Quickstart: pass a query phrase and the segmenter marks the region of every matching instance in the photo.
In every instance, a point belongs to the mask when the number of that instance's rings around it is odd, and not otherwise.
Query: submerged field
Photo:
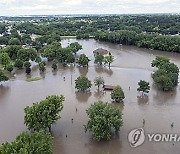
[[[179,85],[173,92],[162,92],[156,89],[150,74],[155,70],[151,66],[151,61],[158,55],[168,56],[172,61],[180,67],[180,56],[179,54],[143,49],[131,46],[122,46],[109,43],[100,42],[91,39],[77,41],[84,47],[78,54],[84,53],[92,60],[89,65],[89,69],[85,68],[69,66],[65,67],[59,65],[58,71],[52,72],[51,65],[49,62],[47,68],[44,74],[39,74],[38,67],[34,65],[32,69],[31,78],[40,77],[43,79],[32,82],[26,82],[27,77],[23,70],[17,71],[15,76],[10,78],[11,80],[0,87],[0,139],[0,143],[14,140],[19,133],[27,130],[24,124],[24,109],[27,105],[31,105],[33,102],[37,102],[52,94],[62,94],[65,96],[64,109],[60,114],[61,118],[52,128],[54,139],[53,154],[66,154],[73,153],[77,154],[81,153],[86,154],[95,154],[93,153],[104,154],[108,153],[117,154],[135,153],[134,154],[144,153],[148,154],[153,153],[163,154],[168,153],[179,154],[180,143],[164,143],[146,142],[141,146],[137,148],[131,148],[128,142],[127,137],[129,131],[135,128],[143,127],[143,119],[147,120],[144,127],[146,133],[179,133],[180,127],[179,119],[180,107],[180,89]],[[96,76],[102,76],[104,79],[106,84],[115,85],[121,85],[125,93],[125,97],[124,104],[113,104],[122,110],[124,124],[119,133],[113,136],[111,141],[103,141],[99,142],[93,141],[91,133],[85,133],[84,130],[83,125],[87,123],[87,116],[85,111],[94,101],[101,100],[111,102],[110,92],[99,91],[93,86],[90,93],[83,94],[77,93],[74,87],[74,80],[80,75],[86,75],[92,82]],[[93,62],[93,51],[98,48],[103,48],[108,50],[114,55],[115,59],[110,70],[106,67],[97,67]],[[147,96],[140,98],[141,94],[137,92],[137,84],[140,79],[150,82],[151,90]],[[66,39],[62,41],[62,46],[66,46],[70,43],[78,40],[73,39]],[[171,123],[174,122],[174,128],[171,130]],[[74,120],[73,124],[71,121],[72,117]]]

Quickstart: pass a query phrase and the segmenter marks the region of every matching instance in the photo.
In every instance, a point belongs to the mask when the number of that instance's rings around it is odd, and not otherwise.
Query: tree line
[[[100,32],[96,33],[95,38],[96,39],[101,41],[105,41],[119,44],[128,45],[133,45],[144,48],[159,50],[173,52],[180,52],[180,36],[161,35],[153,34],[139,34],[133,31],[121,30],[122,31],[112,32]]]

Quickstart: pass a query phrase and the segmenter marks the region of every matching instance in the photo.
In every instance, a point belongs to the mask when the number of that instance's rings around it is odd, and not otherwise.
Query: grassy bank
[[[61,39],[75,39],[77,37],[75,36],[61,36]]]
[[[31,78],[27,78],[26,81],[29,82],[37,81],[43,79],[40,77],[33,77]]]

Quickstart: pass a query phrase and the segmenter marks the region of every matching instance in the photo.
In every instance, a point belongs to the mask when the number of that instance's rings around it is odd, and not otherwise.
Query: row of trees
[[[82,93],[89,91],[92,86],[92,83],[91,82],[87,77],[83,76],[79,76],[75,81],[75,87],[78,91],[79,92],[84,92]],[[116,86],[112,92],[111,95],[112,100],[114,100],[116,102],[120,102],[125,98],[124,93],[121,87],[120,86]],[[94,85],[98,87],[98,92],[100,87],[100,86],[104,86],[104,82],[105,83],[103,78],[101,77],[96,77],[94,80]]]
[[[178,66],[177,66],[173,63],[170,62],[170,59],[166,58],[167,57],[157,56],[155,60],[152,61],[152,67],[155,67],[159,69],[152,75],[152,76],[154,80],[154,81],[158,88],[164,91],[169,91],[171,90],[178,85],[179,70]]]
[[[163,35],[151,34],[139,34],[133,31],[121,30],[120,31],[112,32],[100,32],[96,33],[95,38],[96,39],[102,41],[106,41],[114,43],[122,44],[127,45],[135,45],[139,47],[151,49],[173,52],[180,52],[180,37],[178,36]]]
[[[111,64],[114,60],[114,58],[110,52],[109,52],[107,56],[105,56],[97,52],[97,53],[94,54],[94,59],[95,57],[94,63],[100,65],[101,66],[104,62],[104,65],[108,64],[110,70]]]
[[[43,47],[39,52],[34,48],[23,48],[19,45],[10,45],[0,50],[0,62],[4,67],[4,69],[9,71],[10,72],[12,71],[14,67],[21,69],[24,67],[26,69],[26,73],[30,73],[31,71],[31,65],[30,61],[33,61],[39,64],[39,67],[40,71],[44,72],[45,70],[45,64],[46,63],[42,62],[41,56],[46,57],[49,61],[53,60],[52,68],[55,70],[56,68],[57,70],[57,65],[59,62],[64,64],[69,63],[73,63],[77,62],[75,57],[77,52],[82,49],[82,46],[77,42],[71,43],[68,47],[64,48],[62,48],[60,43],[55,41],[50,44]],[[82,66],[87,66],[89,62],[89,60],[87,56],[83,54],[82,54],[77,61],[78,64]]]
[[[144,32],[148,33],[171,34],[171,35],[178,34],[179,30],[179,15],[171,15],[167,14],[169,15],[136,15],[102,16],[98,16],[78,17],[64,18],[58,17],[60,18],[54,17],[48,17],[44,18],[44,17],[39,20],[39,17],[29,18],[25,19],[23,18],[19,18],[18,21],[21,20],[27,20],[27,22],[22,22],[24,23],[17,22],[17,23],[12,26],[20,31],[20,32],[28,34],[46,35],[46,34],[54,32],[58,33],[61,35],[79,35],[84,36],[89,34],[92,35],[98,31],[103,30],[115,31],[120,30],[129,30],[134,31],[139,33]],[[0,28],[0,32],[2,32],[2,33],[6,31],[8,25],[1,24]],[[28,19],[30,20],[34,20],[34,23],[30,22],[28,22]],[[16,18],[11,18],[8,20],[16,20]]]

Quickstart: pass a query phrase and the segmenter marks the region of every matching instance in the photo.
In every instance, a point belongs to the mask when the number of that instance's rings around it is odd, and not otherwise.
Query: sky
[[[130,14],[151,13],[180,13],[180,0],[0,0],[0,16],[9,15],[7,16],[16,15],[50,15],[57,14],[55,15],[64,14]]]

